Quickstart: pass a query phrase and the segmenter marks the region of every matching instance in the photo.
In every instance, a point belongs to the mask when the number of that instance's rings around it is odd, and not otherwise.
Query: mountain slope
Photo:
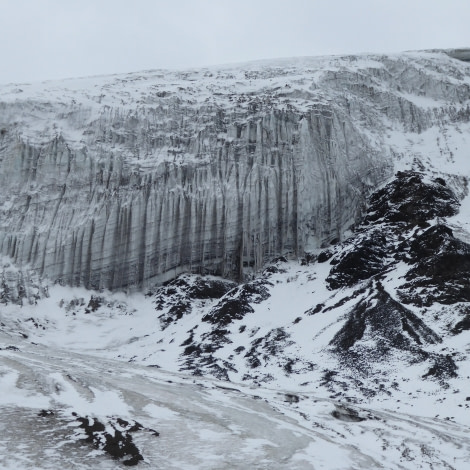
[[[470,112],[470,65],[439,51],[398,55],[307,59],[165,74],[156,72],[27,86],[2,88],[1,193],[0,245],[3,251],[0,292],[0,392],[1,414],[0,464],[10,468],[114,468],[132,465],[172,468],[385,468],[466,469],[470,459],[468,382],[470,375]]]
[[[144,297],[138,293],[132,296],[51,286],[49,298],[39,300],[37,306],[8,304],[2,308],[3,369],[21,375],[32,354],[45,375],[39,383],[60,377],[50,361],[59,361],[68,372],[52,395],[41,385],[37,407],[51,411],[60,418],[51,424],[51,434],[62,425],[75,426],[93,419],[114,435],[118,421],[136,422],[145,430],[131,433],[144,462],[163,462],[156,449],[170,453],[169,436],[186,441],[196,425],[173,414],[174,404],[188,393],[179,383],[191,380],[210,394],[210,410],[202,419],[211,430],[222,414],[233,427],[241,410],[251,409],[248,436],[243,439],[243,452],[237,457],[224,447],[235,438],[232,427],[222,440],[202,437],[207,454],[203,457],[188,448],[189,455],[198,461],[196,468],[242,467],[249,461],[277,468],[401,468],[465,468],[470,454],[470,442],[467,437],[469,400],[467,382],[470,374],[469,271],[470,244],[466,242],[465,217],[458,224],[459,210],[468,212],[468,196],[462,204],[442,178],[406,170],[370,197],[368,213],[351,238],[295,262],[280,258],[268,265],[261,275],[242,285],[211,276],[183,275]],[[82,387],[120,394],[125,404],[113,409],[93,405],[99,398],[89,398],[81,405]],[[135,404],[134,392],[159,395],[156,415]],[[268,418],[282,427],[283,443],[256,430]],[[148,442],[145,429],[157,429],[166,440],[163,447]],[[165,460],[166,469],[188,464],[185,460]],[[84,366],[80,353],[91,354],[96,365]],[[16,380],[16,388],[33,391],[25,378]],[[161,384],[166,381],[170,400],[161,398]],[[72,447],[81,434],[61,437]],[[72,396],[64,380],[79,389]],[[449,228],[460,224],[460,238]],[[171,375],[160,368],[192,375]],[[12,404],[24,403],[22,391]],[[216,377],[224,382],[212,382],[200,376]],[[261,444],[254,450],[249,443],[252,438]],[[90,436],[98,443],[99,427]],[[132,394],[125,385],[132,375]],[[285,418],[273,417],[272,412],[285,414]],[[291,426],[296,438],[287,437]],[[266,406],[254,404],[262,397]],[[104,368],[109,376],[102,384]],[[138,402],[150,403],[148,395]],[[180,427],[188,427],[181,438]],[[326,449],[338,454],[335,460]]]

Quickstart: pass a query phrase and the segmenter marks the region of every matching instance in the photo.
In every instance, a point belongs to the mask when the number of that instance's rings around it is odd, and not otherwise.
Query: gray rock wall
[[[197,99],[210,86],[199,76],[187,84],[188,76],[177,76],[179,87],[149,76],[140,98],[124,95],[135,83],[107,82],[92,96],[90,89],[70,101],[69,90],[47,94],[0,102],[0,252],[11,257],[15,264],[29,267],[57,282],[96,288],[139,287],[169,279],[183,271],[208,272],[239,279],[262,267],[267,260],[282,254],[297,256],[341,238],[346,230],[360,218],[367,195],[393,173],[393,163],[380,135],[391,120],[410,132],[420,132],[436,123],[436,110],[423,109],[404,97],[400,87],[413,81],[409,88],[441,99],[444,94],[459,98],[469,87],[464,84],[443,86],[436,74],[423,72],[421,66],[408,70],[400,61],[383,58],[378,67],[360,69],[324,70],[320,80],[308,68],[284,77],[282,69],[259,68],[241,82],[227,72],[215,81],[206,100]],[[244,92],[243,83],[264,79],[258,92]],[[283,88],[269,83],[274,79],[286,84]],[[390,78],[399,71],[400,80]]]
[[[358,218],[364,194],[358,192],[355,175],[366,173],[371,157],[346,154],[346,145],[358,144],[355,132],[348,133],[345,121],[325,110],[318,113],[272,112],[242,126],[228,125],[225,139],[206,132],[187,142],[187,152],[205,145],[211,145],[210,157],[201,161],[179,162],[166,161],[145,172],[127,168],[122,158],[104,154],[98,159],[88,156],[90,152],[71,150],[62,137],[38,148],[18,140],[2,163],[1,183],[9,200],[3,209],[0,249],[18,264],[29,264],[50,277],[75,285],[111,288],[142,284],[154,278],[161,280],[185,270],[207,271],[238,278],[251,268],[257,270],[268,260],[280,254],[302,254],[304,249],[317,247],[341,236],[342,232]],[[374,177],[374,182],[384,177],[385,168],[383,164]]]

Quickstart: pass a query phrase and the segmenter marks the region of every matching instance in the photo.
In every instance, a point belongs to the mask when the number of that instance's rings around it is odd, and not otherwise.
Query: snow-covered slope
[[[449,171],[461,162],[461,151],[468,145],[470,65],[438,51],[386,56],[356,56],[297,59],[176,72],[154,71],[115,76],[4,86],[0,88],[0,250],[18,265],[65,284],[99,288],[141,287],[166,280],[184,271],[218,274],[241,280],[277,255],[302,256],[304,252],[343,238],[346,230],[359,221],[367,195],[393,174],[395,163],[415,158],[417,166],[436,159]]]

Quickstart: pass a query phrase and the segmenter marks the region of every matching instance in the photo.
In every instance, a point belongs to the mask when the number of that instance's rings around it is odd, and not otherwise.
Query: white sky
[[[470,46],[470,0],[0,0],[0,83],[19,82],[135,71],[157,68],[192,67],[269,58],[371,52],[398,52],[406,50]]]

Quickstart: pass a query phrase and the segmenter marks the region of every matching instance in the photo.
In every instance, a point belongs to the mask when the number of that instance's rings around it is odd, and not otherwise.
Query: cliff
[[[0,252],[22,269],[28,269],[55,282],[92,288],[138,288],[170,279],[185,271],[216,274],[241,280],[278,255],[297,256],[343,238],[346,231],[364,215],[366,197],[392,175],[398,162],[408,159],[416,165],[425,165],[425,156],[419,154],[422,135],[436,143],[442,157],[452,162],[455,141],[470,122],[470,65],[437,51],[387,56],[359,56],[296,59],[184,71],[152,71],[116,76],[3,86],[0,90]]]

